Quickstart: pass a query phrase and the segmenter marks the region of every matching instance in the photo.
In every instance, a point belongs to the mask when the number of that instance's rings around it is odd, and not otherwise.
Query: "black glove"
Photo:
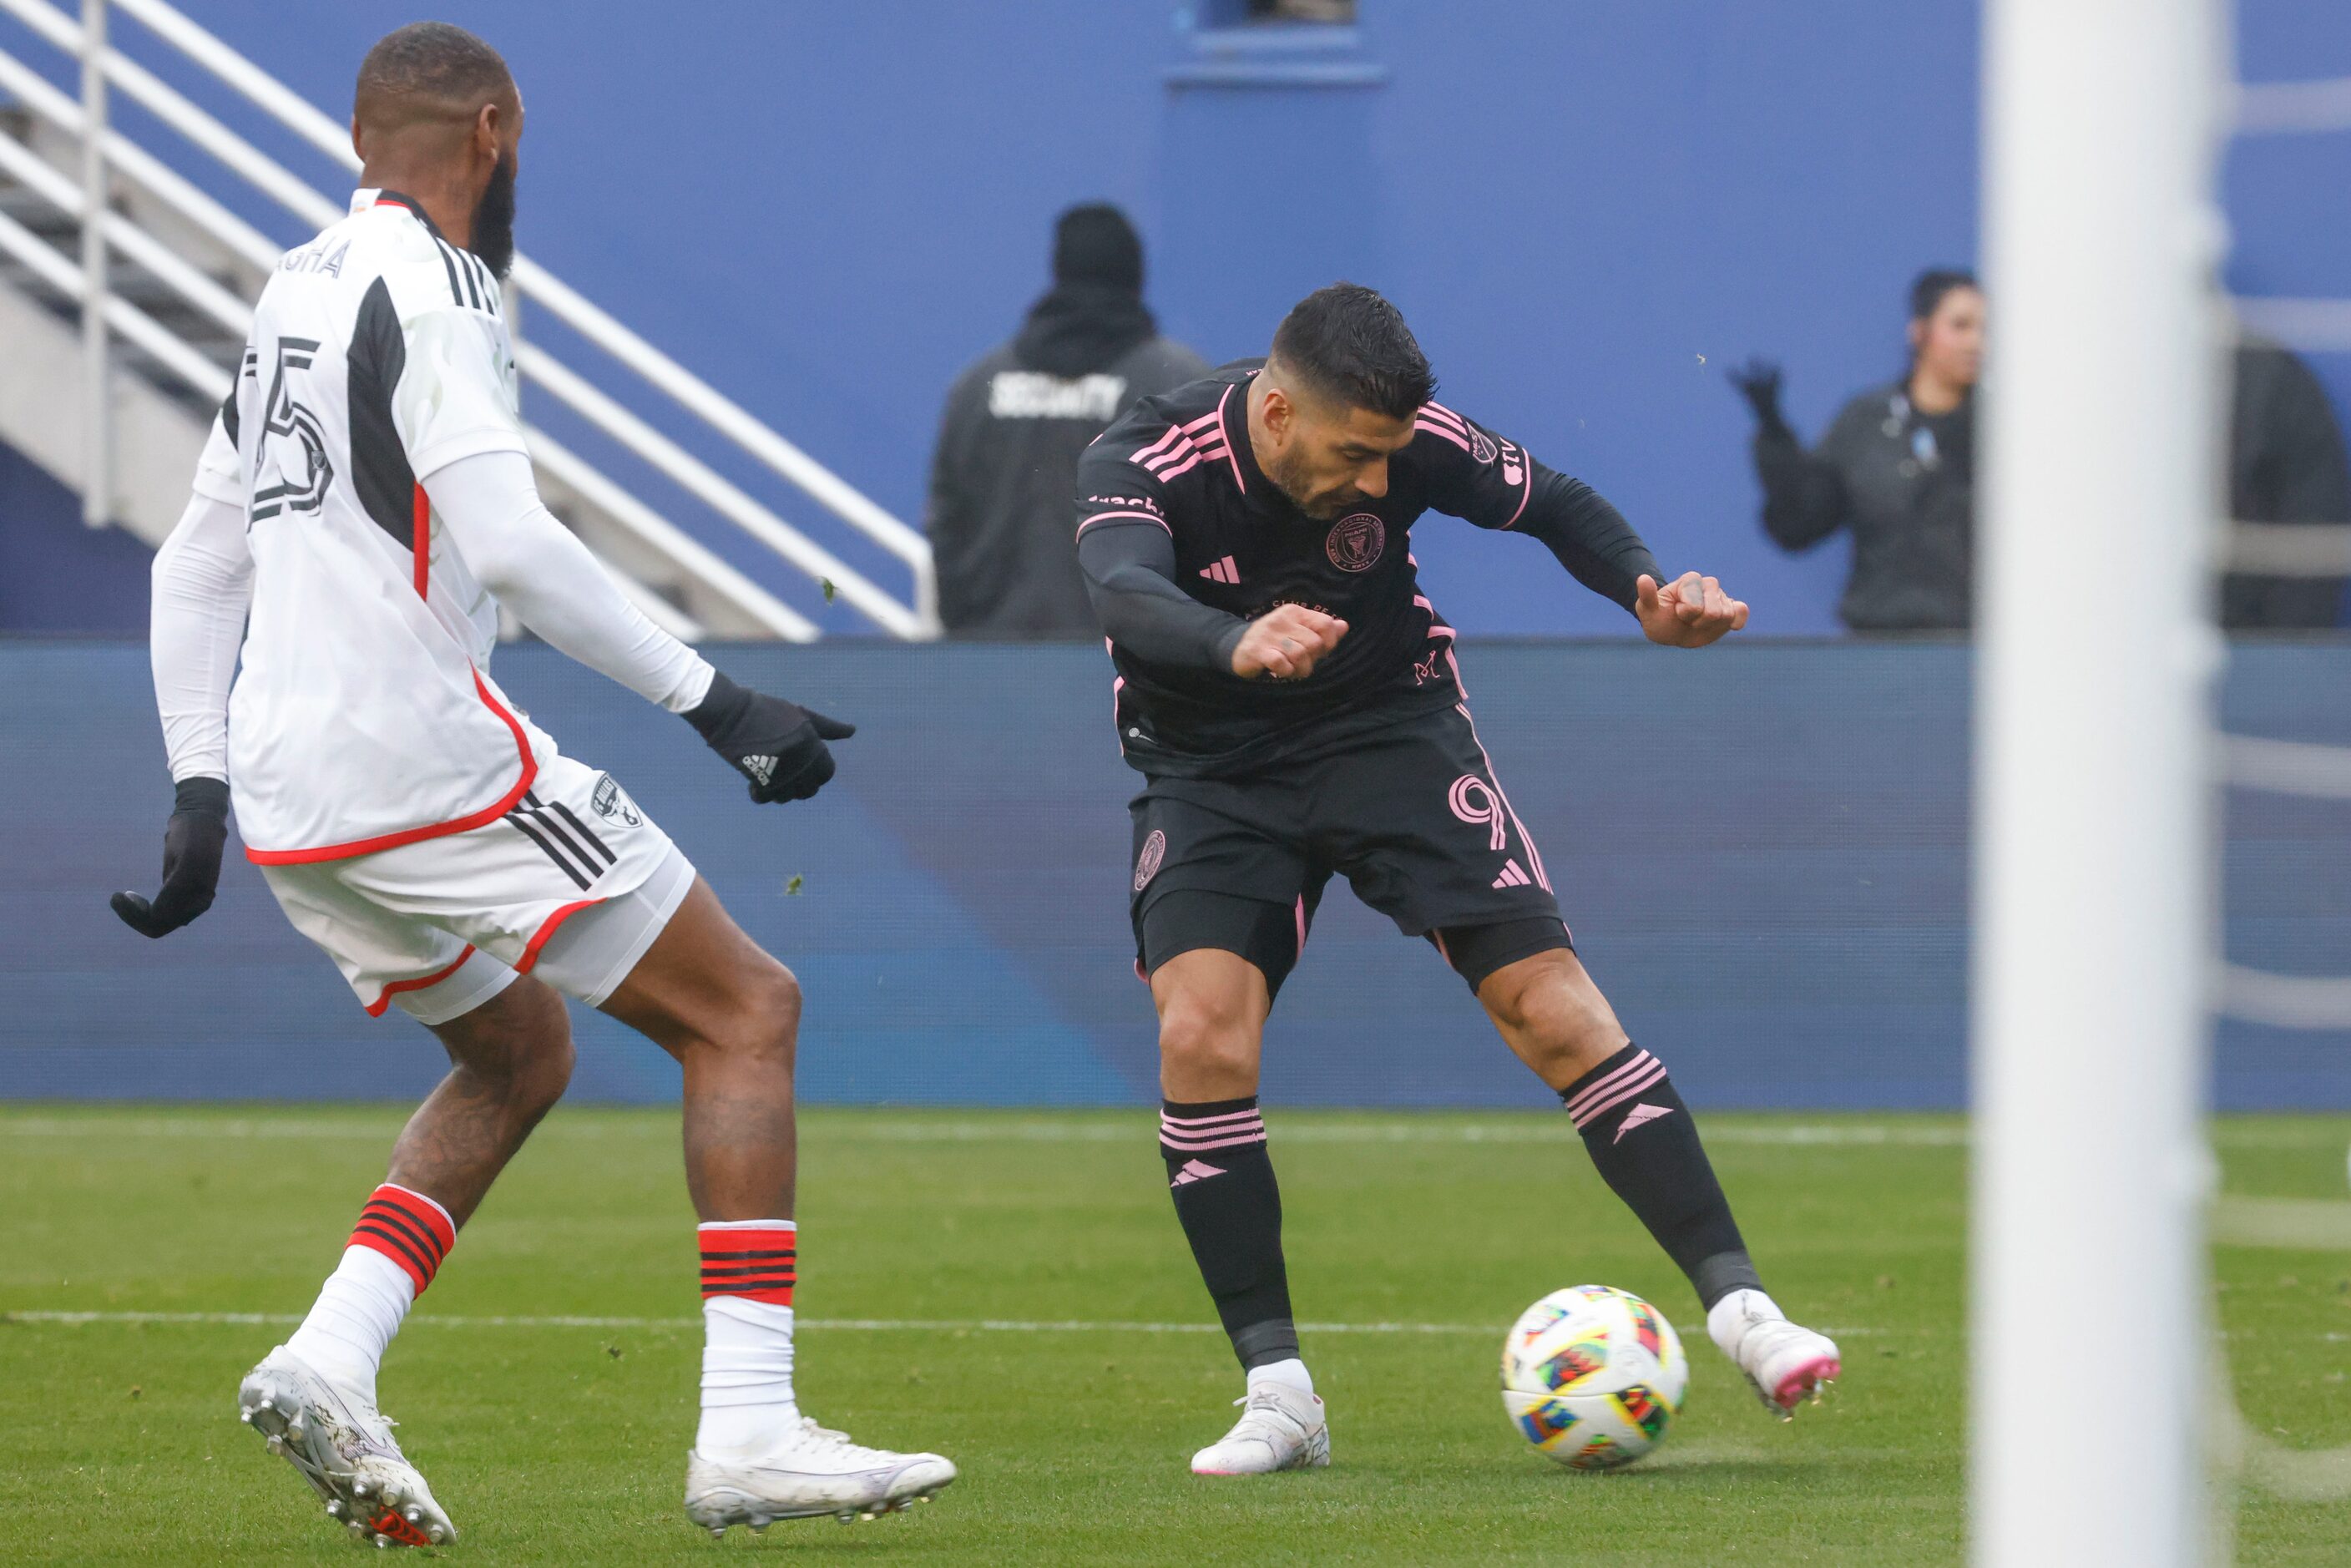
[[[701,734],[709,746],[747,778],[754,803],[770,803],[810,798],[833,777],[837,767],[825,742],[852,737],[856,727],[738,685],[722,674],[714,673],[711,688],[700,705],[682,716]]]
[[[1779,406],[1782,378],[1779,365],[1757,357],[1728,373],[1731,383],[1751,406],[1762,433],[1774,435],[1793,434]]]
[[[110,908],[131,928],[151,938],[160,938],[201,916],[214,903],[225,841],[229,788],[224,779],[199,776],[176,784],[174,810],[167,824],[162,884],[153,901],[129,891],[113,894]]]

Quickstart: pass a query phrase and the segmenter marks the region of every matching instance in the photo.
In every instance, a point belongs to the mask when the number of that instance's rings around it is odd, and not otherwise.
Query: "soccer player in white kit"
[[[117,894],[117,913],[150,937],[186,925],[212,903],[233,789],[243,841],[294,925],[332,956],[369,1013],[398,1007],[439,1037],[454,1068],[407,1124],[337,1267],[302,1325],[244,1379],[239,1413],[308,1480],[331,1517],[377,1545],[447,1543],[457,1531],[376,1410],[375,1375],[388,1343],[500,1170],[565,1089],[573,1059],[561,992],[636,1027],[682,1063],[686,1179],[698,1217],[706,1334],[701,1420],[687,1471],[686,1511],[703,1527],[890,1511],[937,1491],[957,1473],[944,1458],[865,1449],[800,1415],[792,1390],[795,978],[737,928],[684,857],[611,776],[566,755],[493,684],[487,669],[501,604],[552,645],[688,720],[766,802],[807,798],[833,775],[827,744],[852,727],[737,685],[639,612],[538,498],[518,419],[513,349],[496,283],[509,267],[521,99],[501,57],[469,32],[429,22],[400,29],[374,46],[359,73],[352,136],[364,166],[349,216],[285,257],[261,296],[238,378],[204,452],[189,508],[154,562],[152,657],[176,796],[158,895]]]

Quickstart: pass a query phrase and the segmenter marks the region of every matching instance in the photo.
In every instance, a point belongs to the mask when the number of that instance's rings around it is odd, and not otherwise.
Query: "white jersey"
[[[445,536],[419,481],[469,455],[526,450],[517,409],[513,348],[493,277],[480,260],[444,241],[415,203],[392,192],[358,191],[350,216],[285,256],[260,298],[238,379],[209,441],[194,487],[200,495],[243,510],[254,569],[250,621],[228,712],[228,768],[250,859],[269,865],[337,860],[478,827],[510,810],[531,787],[548,744],[487,678],[497,608]]]

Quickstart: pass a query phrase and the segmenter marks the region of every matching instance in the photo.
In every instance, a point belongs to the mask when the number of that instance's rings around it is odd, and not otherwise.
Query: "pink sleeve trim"
[[[1160,526],[1172,536],[1172,528],[1164,518],[1148,512],[1134,510],[1113,510],[1092,515],[1082,520],[1078,527],[1077,533],[1081,536],[1086,528],[1097,523],[1115,519],[1131,519],[1153,522]]]
[[[1415,430],[1434,434],[1455,444],[1466,453],[1473,451],[1469,442],[1464,437],[1443,424],[1425,418],[1416,420]]]
[[[1217,428],[1225,437],[1226,452],[1238,489],[1246,495],[1246,485],[1238,463],[1237,452],[1231,440],[1229,431],[1225,424],[1225,412],[1234,388],[1228,385],[1224,394],[1220,397],[1216,413]]]
[[[1518,507],[1501,527],[1507,530],[1512,528],[1523,514],[1531,497],[1532,462],[1521,449],[1520,455],[1525,460],[1523,465],[1525,476],[1520,500]]]
[[[1144,465],[1172,449],[1176,442],[1183,438],[1183,426],[1171,424],[1160,438],[1130,455],[1129,461]]]

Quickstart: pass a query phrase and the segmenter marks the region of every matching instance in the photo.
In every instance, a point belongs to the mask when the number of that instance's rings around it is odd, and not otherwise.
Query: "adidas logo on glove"
[[[683,716],[715,750],[750,780],[750,799],[760,804],[811,797],[835,775],[835,764],[827,743],[854,736],[854,726],[737,685],[722,673],[713,671],[709,690],[701,702]]]

